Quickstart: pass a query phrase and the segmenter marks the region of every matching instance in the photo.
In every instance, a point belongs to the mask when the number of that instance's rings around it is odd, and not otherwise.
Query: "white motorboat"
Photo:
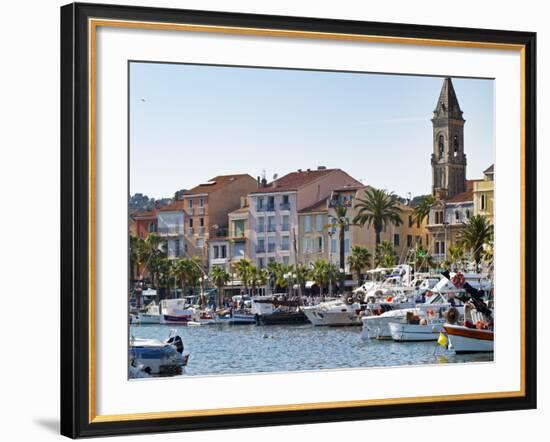
[[[256,324],[256,316],[247,310],[235,310],[231,308],[220,312],[219,311],[216,317],[216,322],[220,324],[237,325],[245,325]]]
[[[136,323],[141,324],[159,324],[161,320],[161,316],[159,313],[159,307],[153,300],[147,307],[144,312],[138,312],[137,316]]]
[[[393,322],[389,323],[390,330],[392,339],[397,342],[433,341],[437,341],[445,323],[445,319],[441,318],[428,317],[420,318],[409,315],[404,323],[397,323]]]
[[[180,337],[176,334],[176,330],[171,330],[168,339],[164,342],[154,339],[142,339],[132,337],[130,343],[130,373],[132,377],[140,377],[137,372],[142,372],[148,375],[170,375],[181,374],[183,369],[187,365],[189,358],[189,353],[184,352],[184,346]]]
[[[303,307],[302,309],[308,320],[315,326],[344,326],[361,325],[361,305],[356,302],[345,302],[339,299],[318,304],[314,306]]]

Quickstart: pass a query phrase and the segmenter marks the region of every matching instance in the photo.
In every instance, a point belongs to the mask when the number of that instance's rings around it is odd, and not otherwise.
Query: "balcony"
[[[184,229],[183,225],[176,225],[172,226],[160,227],[158,229],[158,234],[162,236],[178,235],[182,235],[184,233]]]
[[[275,232],[276,230],[276,226],[274,225],[268,225],[267,228],[267,232]]]
[[[269,244],[268,247],[268,253],[273,253],[275,252],[275,248],[276,248],[275,244]]]
[[[266,231],[265,226],[266,225],[260,224],[258,225],[257,226],[256,231],[259,233],[264,233]]]
[[[266,211],[272,212],[275,211],[275,204],[268,204],[266,208]]]
[[[266,207],[264,206],[256,206],[256,212],[264,212],[266,211]]]
[[[287,243],[283,243],[281,246],[281,250],[284,251],[289,251],[290,249],[290,245]]]
[[[258,246],[257,248],[256,246],[256,253],[258,254],[262,254],[266,252],[266,251],[265,247]]]
[[[287,223],[282,225],[282,229],[280,229],[284,232],[286,232],[290,231],[290,225]]]
[[[335,208],[338,206],[350,207],[352,206],[352,202],[353,201],[349,200],[331,199],[329,202],[329,208]]]
[[[280,210],[290,210],[290,203],[288,202],[286,203],[280,203]]]

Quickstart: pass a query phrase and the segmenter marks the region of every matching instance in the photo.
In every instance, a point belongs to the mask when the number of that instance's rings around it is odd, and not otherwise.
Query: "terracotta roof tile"
[[[154,211],[147,211],[137,212],[130,215],[135,219],[136,218],[152,218],[156,217],[156,211],[152,210]]]
[[[160,211],[180,211],[184,210],[184,201],[180,200],[171,203],[161,208]]]
[[[291,191],[295,191],[304,186],[322,177],[330,174],[341,169],[318,169],[314,170],[309,170],[292,172],[270,183],[267,187],[263,187],[251,192],[252,194],[265,193],[270,193]],[[350,177],[350,184],[357,184],[357,181]]]
[[[238,179],[245,178],[247,177],[255,182],[254,178],[247,174],[235,174],[231,175],[225,175],[217,176],[191,189],[186,191],[183,195],[184,197],[195,194],[207,194],[218,190]]]
[[[314,204],[299,211],[300,214],[305,213],[324,212],[328,212],[327,205],[327,199],[322,199]]]

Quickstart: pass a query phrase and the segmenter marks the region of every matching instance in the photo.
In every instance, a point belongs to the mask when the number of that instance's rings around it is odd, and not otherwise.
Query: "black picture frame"
[[[125,434],[230,428],[418,416],[536,408],[536,238],[536,33],[525,32],[339,20],[141,7],[72,3],[61,8],[61,433],[71,438]],[[90,223],[89,157],[87,148],[89,137],[88,19],[92,17],[121,20],[225,26],[261,29],[275,29],[307,32],[385,36],[391,37],[520,45],[524,47],[525,116],[524,187],[524,288],[525,292],[524,395],[519,397],[448,401],[310,410],[279,411],[209,416],[90,422],[89,335],[90,331],[89,290],[90,245],[87,234]]]

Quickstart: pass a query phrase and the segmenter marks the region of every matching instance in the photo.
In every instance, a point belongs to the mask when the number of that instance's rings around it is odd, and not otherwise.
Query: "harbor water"
[[[183,340],[186,352],[191,354],[184,376],[222,375],[270,372],[301,371],[393,366],[450,363],[486,362],[493,360],[493,353],[457,355],[433,342],[417,342],[399,343],[391,341],[366,340],[361,338],[361,327],[316,327],[312,325],[278,325],[268,326],[219,324],[194,327],[190,326],[162,325],[131,325],[130,333],[137,338],[153,338],[165,341],[171,329],[177,329],[177,333]]]

